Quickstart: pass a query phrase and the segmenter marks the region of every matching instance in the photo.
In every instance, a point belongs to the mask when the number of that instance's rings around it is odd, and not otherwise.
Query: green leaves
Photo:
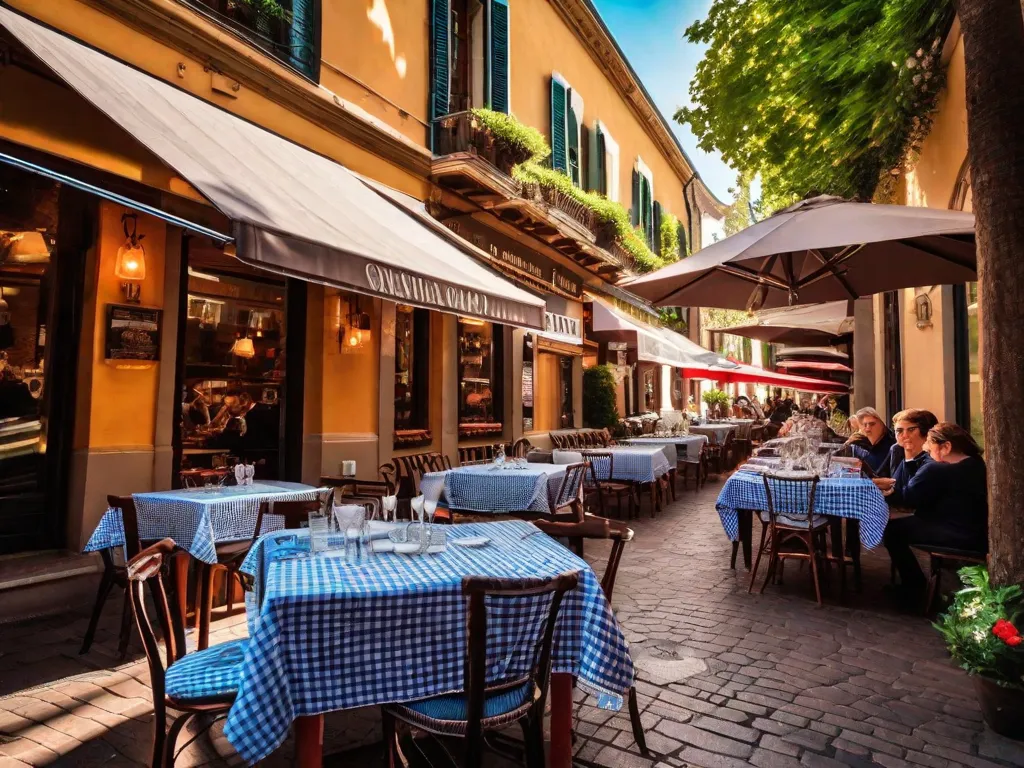
[[[531,162],[540,162],[549,156],[551,151],[543,134],[533,127],[522,124],[513,116],[504,112],[481,108],[471,109],[473,115],[494,137],[496,141],[504,142],[510,148],[521,151],[529,156]]]
[[[774,210],[812,193],[871,198],[881,175],[899,166],[908,153],[913,153],[926,133],[942,82],[939,45],[951,18],[952,2],[944,0],[715,0],[706,18],[686,30],[689,41],[708,46],[690,87],[693,106],[678,110],[674,118],[690,125],[703,150],[720,152],[724,160],[749,176],[760,173],[767,210]]]
[[[971,566],[958,572],[965,587],[957,592],[949,609],[934,626],[943,635],[953,660],[970,674],[985,676],[1004,686],[1024,687],[1024,645],[1012,645],[992,632],[998,621],[1007,621],[1016,625],[1022,614],[1022,589],[1016,585],[992,589],[986,566]]]
[[[583,369],[583,416],[584,426],[597,429],[606,428],[612,429],[617,426],[619,419],[616,403],[616,379],[611,365],[599,365]]]
[[[666,263],[671,263],[678,260],[681,255],[679,228],[679,219],[671,213],[663,210],[660,218],[659,233],[661,258]]]

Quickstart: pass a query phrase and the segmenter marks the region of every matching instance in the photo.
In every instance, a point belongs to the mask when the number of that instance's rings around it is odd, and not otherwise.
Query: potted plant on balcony
[[[960,570],[960,576],[965,588],[957,592],[949,609],[935,625],[944,637],[952,657],[972,677],[984,720],[995,732],[1012,739],[1024,739],[1024,642],[1020,630],[1024,628],[1024,603],[1021,586],[995,587],[991,586],[986,566],[972,566]]]
[[[534,128],[522,124],[513,115],[488,109],[478,108],[470,110],[475,126],[473,142],[479,154],[490,157],[494,165],[505,174],[511,175],[514,166],[527,161],[541,161],[551,153],[543,135]]]

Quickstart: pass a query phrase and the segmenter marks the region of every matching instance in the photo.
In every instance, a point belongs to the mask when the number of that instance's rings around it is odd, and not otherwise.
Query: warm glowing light
[[[115,276],[122,280],[138,282],[144,280],[146,275],[145,252],[141,244],[132,245],[128,240],[118,251],[115,267]]]

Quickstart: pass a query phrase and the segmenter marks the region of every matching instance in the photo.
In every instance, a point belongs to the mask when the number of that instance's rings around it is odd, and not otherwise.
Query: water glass
[[[368,534],[369,528],[366,524],[366,509],[361,505],[342,505],[334,507],[333,513],[339,535],[344,542],[345,559],[351,562],[358,560],[363,537]]]
[[[330,518],[319,510],[314,512],[310,512],[308,518],[308,524],[310,535],[310,552],[315,555],[328,549],[328,541],[330,534]]]

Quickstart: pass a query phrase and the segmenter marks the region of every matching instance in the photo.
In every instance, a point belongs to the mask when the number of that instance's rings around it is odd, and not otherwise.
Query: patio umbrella
[[[785,347],[776,350],[776,358],[790,358],[794,357],[809,358],[825,358],[837,360],[849,360],[848,354],[831,347]]]
[[[977,280],[973,214],[946,210],[852,202],[840,198],[823,196],[801,201],[693,255],[628,283],[627,289],[659,306],[699,306],[753,310],[798,304],[846,300],[907,287],[963,283]]]
[[[723,329],[725,333],[747,337],[768,343],[789,344],[812,344],[826,343],[853,331],[853,312],[852,301],[838,301],[821,304],[803,305],[759,311],[752,323]]]
[[[853,369],[843,364],[834,362],[826,362],[810,360],[779,360],[776,364],[777,368],[790,369],[800,369],[825,371],[847,373],[853,373]]]
[[[730,369],[713,367],[706,369],[683,369],[683,377],[703,379],[727,383],[759,383],[801,391],[823,393],[845,393],[850,389],[847,385],[832,381],[776,372],[741,363]]]

